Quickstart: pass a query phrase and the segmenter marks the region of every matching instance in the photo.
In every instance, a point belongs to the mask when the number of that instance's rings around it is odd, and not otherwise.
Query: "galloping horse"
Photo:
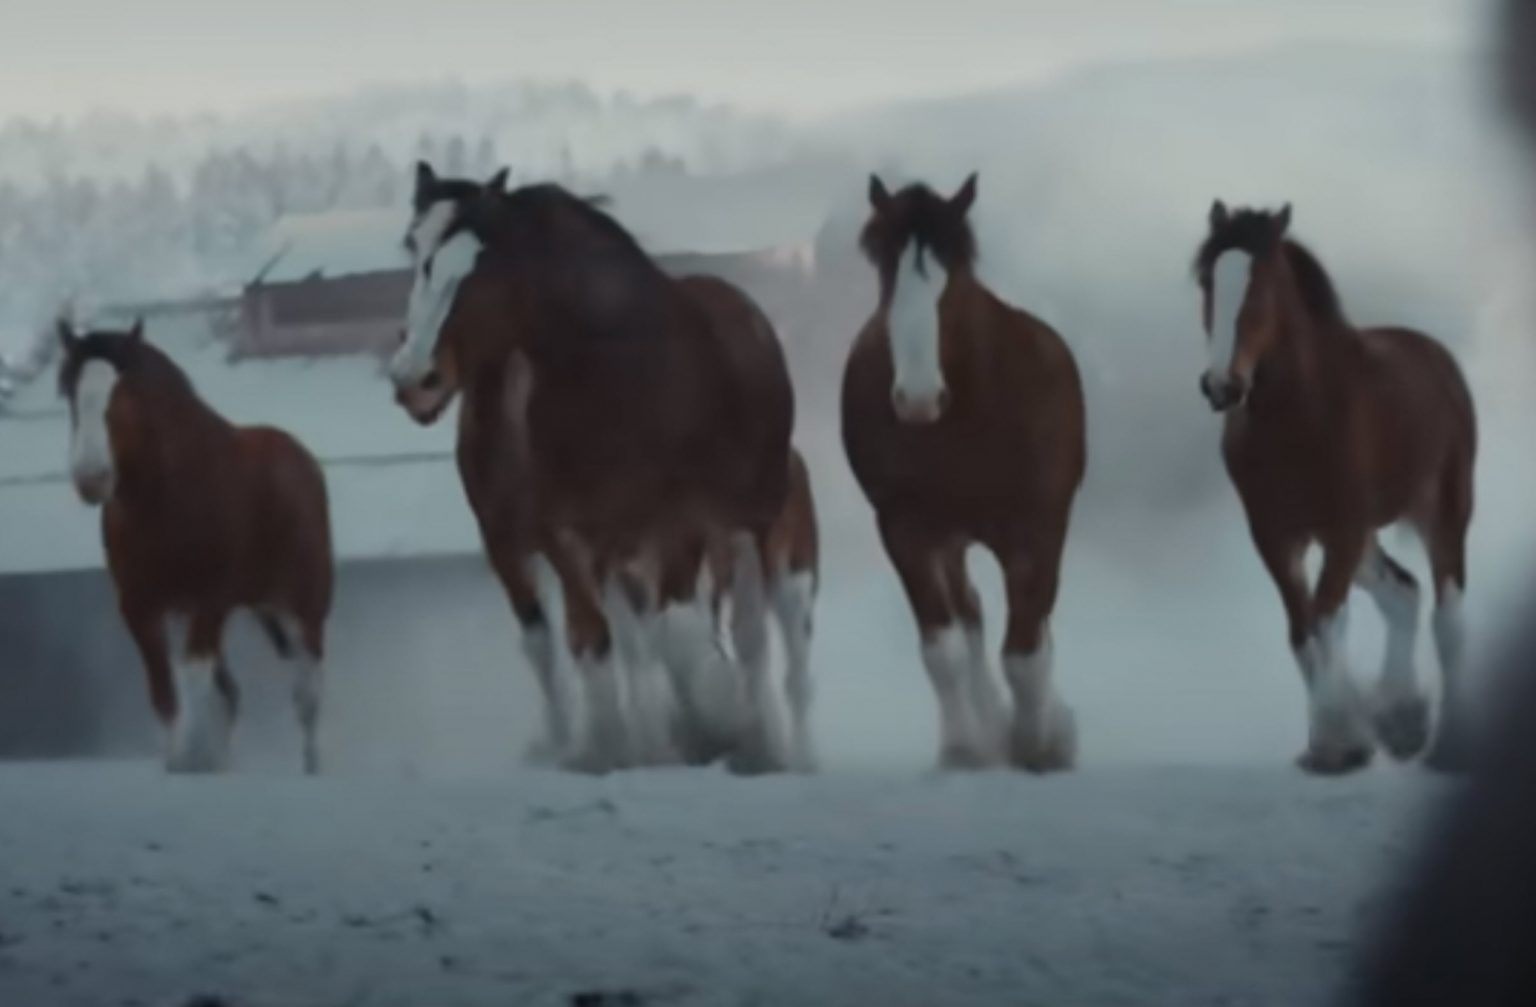
[[[558,574],[566,609],[567,634],[587,692],[587,731],[572,766],[594,772],[633,762],[612,626],[603,605],[605,577],[638,557],[649,558],[657,574],[659,644],[692,733],[736,739],[743,731],[735,670],[722,661],[697,584],[711,535],[731,535],[739,569],[732,584],[738,601],[759,614],[765,601],[763,574],[767,544],[788,492],[793,399],[782,350],[767,318],[740,290],[714,277],[669,278],[618,223],[588,202],[551,183],[505,191],[505,171],[483,185],[439,178],[420,164],[409,245],[416,272],[404,342],[390,365],[398,402],[419,422],[431,423],[461,389],[465,410],[499,414],[527,451],[493,477],[525,486],[532,501],[525,527],[509,538],[508,559],[520,566],[542,554]],[[750,676],[748,697],[765,695],[766,654],[739,655]]]
[[[877,176],[869,180],[870,217],[862,232],[861,247],[879,275],[880,300],[847,360],[842,394],[843,436],[852,470],[875,511],[884,546],[906,591],[920,631],[923,661],[937,695],[941,719],[941,767],[981,767],[1005,756],[1018,767],[1037,772],[1067,769],[1075,762],[1075,718],[1054,687],[1049,620],[1057,597],[1060,565],[1072,504],[1086,465],[1084,405],[1078,369],[1067,345],[1047,324],[997,298],[975,275],[977,248],[967,217],[978,191],[974,174],[947,200],[919,182],[891,194]],[[992,550],[1003,568],[1009,610],[1002,665],[1014,699],[1012,731],[985,655],[980,602],[965,566],[966,552],[976,542]]]
[[[319,771],[317,727],[320,710],[325,628],[332,600],[333,568],[326,487],[319,464],[294,438],[276,428],[233,426],[199,398],[186,376],[166,355],[144,339],[142,320],[128,331],[79,334],[62,319],[57,328],[64,352],[58,382],[72,413],[71,470],[77,493],[86,504],[101,506],[106,557],[123,617],[144,661],[152,705],[169,735],[165,763],[170,771],[209,772],[226,768],[233,725],[238,713],[238,689],[222,654],[223,629],[234,608],[251,608],[281,655],[295,662],[294,705],[303,734],[302,762],[307,774]]]
[[[1465,635],[1461,605],[1466,586],[1465,543],[1472,512],[1476,427],[1472,396],[1451,353],[1423,333],[1401,328],[1356,329],[1347,319],[1328,273],[1308,250],[1287,236],[1291,206],[1274,213],[1244,208],[1232,212],[1218,199],[1209,212],[1209,232],[1194,259],[1211,359],[1199,385],[1213,409],[1225,415],[1222,456],[1246,511],[1254,542],[1288,613],[1289,638],[1310,696],[1310,739],[1298,765],[1315,774],[1343,774],[1367,765],[1374,749],[1370,718],[1382,743],[1395,758],[1410,759],[1429,743],[1428,705],[1415,679],[1414,654],[1420,599],[1417,580],[1381,548],[1377,530],[1404,521],[1414,526],[1426,545],[1437,591],[1433,627],[1444,683],[1441,722],[1428,764],[1453,769],[1461,760],[1461,675]],[[1387,647],[1374,710],[1365,710],[1344,660],[1347,601],[1352,584],[1369,593],[1387,624]],[[1324,563],[1314,592],[1308,590],[1303,559],[1314,542],[1323,549]]]

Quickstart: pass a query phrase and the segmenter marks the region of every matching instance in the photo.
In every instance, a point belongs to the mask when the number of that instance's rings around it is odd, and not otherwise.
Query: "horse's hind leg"
[[[278,657],[293,664],[295,677],[292,688],[292,696],[296,718],[302,733],[302,764],[305,774],[314,775],[321,769],[317,734],[323,694],[324,616],[307,618],[266,608],[256,614]]]
[[[978,768],[990,764],[993,757],[980,726],[976,723],[967,693],[968,654],[965,633],[948,592],[942,570],[943,542],[923,529],[896,516],[884,512],[879,516],[880,534],[889,557],[907,594],[920,634],[923,664],[933,687],[939,709],[940,725],[939,767],[949,769]]]
[[[943,569],[949,595],[965,631],[969,658],[966,692],[976,722],[983,735],[1000,756],[1006,751],[1009,732],[1009,712],[992,672],[986,645],[981,599],[969,575],[966,564],[967,546],[960,544],[950,547],[943,559]]]
[[[318,775],[321,765],[318,737],[318,730],[324,690],[324,659],[325,649],[323,617],[311,617],[302,620],[299,629],[300,642],[294,657],[295,675],[292,695],[295,713],[302,735],[301,759],[304,773],[308,775]]]
[[[640,765],[671,765],[680,761],[673,735],[675,712],[669,683],[656,655],[654,635],[655,609],[654,593],[647,580],[628,568],[614,567],[602,575],[604,604],[626,680],[636,760]]]
[[[1466,646],[1466,631],[1463,610],[1463,599],[1467,583],[1465,545],[1471,513],[1471,472],[1467,471],[1456,479],[1434,522],[1424,536],[1428,546],[1436,591],[1436,603],[1432,620],[1433,632],[1442,675],[1442,694],[1439,722],[1426,763],[1430,768],[1446,773],[1467,770],[1471,758],[1468,698],[1463,678]]]
[[[789,768],[788,744],[781,711],[771,676],[765,543],[758,535],[743,531],[733,537],[733,569],[730,613],[732,638],[736,655],[744,673],[750,725],[741,745],[730,761],[731,771],[747,774],[778,772]]]
[[[770,600],[783,640],[786,662],[785,694],[791,714],[790,765],[796,772],[812,772],[818,763],[813,734],[810,724],[810,712],[814,695],[814,685],[810,671],[810,650],[812,641],[817,583],[816,574],[811,570],[783,570],[774,578],[770,591]]]
[[[1391,756],[1399,760],[1406,760],[1419,754],[1427,744],[1429,727],[1429,705],[1418,683],[1414,661],[1420,603],[1418,584],[1414,576],[1385,552],[1379,542],[1372,542],[1356,576],[1356,584],[1371,596],[1386,625],[1386,646],[1382,673],[1376,688],[1373,717],[1376,735]]]
[[[1010,756],[1017,767],[1036,774],[1074,769],[1077,757],[1077,730],[1074,712],[1060,696],[1054,681],[1054,649],[1049,624],[1059,587],[1059,568],[1064,538],[1064,527],[1061,534],[1045,536],[1042,529],[1033,529],[1027,539],[999,555],[1004,574],[1009,610],[1003,653],[1003,672],[1014,697],[1014,717]]]
[[[170,618],[167,626],[178,710],[172,731],[167,767],[170,771],[195,773],[220,772],[228,767],[234,712],[231,694],[220,685],[221,639],[227,611],[203,610],[188,618],[178,615]]]
[[[717,595],[701,590],[700,577],[714,576],[714,563],[706,564],[706,548],[702,538],[692,538],[667,544],[661,559],[661,607],[656,638],[678,705],[678,744],[684,758],[690,765],[706,765],[736,750],[746,729],[739,672],[720,643],[715,618]]]

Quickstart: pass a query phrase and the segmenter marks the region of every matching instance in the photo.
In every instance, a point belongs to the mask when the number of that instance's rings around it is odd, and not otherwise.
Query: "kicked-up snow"
[[[1040,1005],[1044,1007],[1218,1007],[1321,1004],[1345,981],[1352,955],[1414,846],[1423,802],[1443,786],[1416,772],[1379,772],[1341,781],[1313,781],[1286,769],[1113,769],[1040,780],[1004,773],[960,777],[856,773],[747,781],[701,771],[645,772],[592,781],[539,772],[438,782],[249,775],[168,779],[151,763],[76,763],[0,765],[0,1002],[15,1007],[177,1007],[202,994],[234,1007],[427,1007],[530,1005]]]

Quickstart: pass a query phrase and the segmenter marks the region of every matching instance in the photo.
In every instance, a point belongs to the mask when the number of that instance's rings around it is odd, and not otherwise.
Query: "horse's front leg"
[[[558,576],[564,597],[569,644],[586,697],[586,728],[577,751],[564,762],[567,768],[590,773],[604,773],[633,765],[632,739],[611,623],[604,611],[600,587],[584,549],[562,536],[547,536],[542,549]]]

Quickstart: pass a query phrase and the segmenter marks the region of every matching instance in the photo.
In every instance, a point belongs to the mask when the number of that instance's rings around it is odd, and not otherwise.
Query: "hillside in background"
[[[0,128],[0,349],[14,356],[46,317],[71,296],[92,303],[170,297],[243,281],[250,246],[279,217],[289,214],[402,206],[409,193],[410,165],[422,157],[449,173],[486,174],[507,163],[519,176],[615,185],[635,178],[730,173],[790,159],[798,150],[788,129],[770,118],[748,116],[686,98],[640,101],[624,95],[603,96],[580,84],[515,83],[497,87],[430,86],[371,89],[351,96],[286,105],[242,116],[144,119],[101,113],[67,124],[14,121]]]

